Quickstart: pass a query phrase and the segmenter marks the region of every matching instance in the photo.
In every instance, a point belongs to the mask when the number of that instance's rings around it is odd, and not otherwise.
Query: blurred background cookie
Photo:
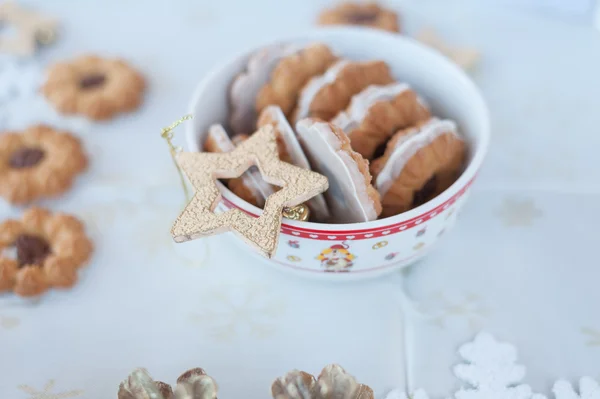
[[[400,28],[398,15],[393,10],[382,7],[374,2],[363,3],[345,2],[335,7],[323,11],[319,16],[317,22],[320,25],[353,25],[364,26],[394,32],[399,32]]]
[[[3,132],[0,136],[0,196],[5,198],[8,202],[15,204],[25,204],[43,198],[57,196],[67,191],[71,186],[75,177],[84,171],[87,167],[88,161],[82,145],[79,139],[67,132],[55,130],[50,127],[41,125],[28,128],[22,132]]]
[[[20,296],[26,297],[37,296],[51,288],[71,288],[77,280],[77,272],[89,259],[93,250],[93,245],[87,236],[83,224],[75,217],[65,214],[57,213],[53,214],[42,208],[31,208],[24,213],[21,220],[6,220],[0,224],[0,291],[11,291]]]
[[[138,108],[142,101],[146,83],[142,75],[124,61],[116,59],[109,59],[91,55],[77,57],[71,61],[58,62],[48,69],[48,77],[42,88],[43,93],[47,98],[62,114],[81,114],[95,120],[103,120],[110,119],[118,113],[132,111]]]

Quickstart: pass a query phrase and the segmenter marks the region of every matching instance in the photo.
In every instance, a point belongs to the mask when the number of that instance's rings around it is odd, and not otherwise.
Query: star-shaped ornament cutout
[[[176,242],[183,242],[227,231],[233,231],[247,243],[257,249],[263,256],[270,258],[274,255],[278,243],[283,209],[296,206],[328,189],[328,181],[326,177],[314,172],[281,161],[278,155],[275,130],[269,125],[259,130],[229,153],[200,153],[182,152],[176,155],[177,162],[196,191],[194,196],[174,224],[171,233]],[[213,212],[221,198],[221,194],[216,184],[216,179],[227,179],[239,177],[251,166],[257,166],[265,181],[283,188],[267,197],[262,214],[257,218],[250,216],[238,209],[233,209],[217,215]]]
[[[8,53],[19,56],[30,56],[35,53],[39,45],[48,45],[55,41],[57,35],[58,21],[29,10],[24,9],[11,0],[0,4],[0,53]],[[1,30],[2,26],[9,26],[13,27],[15,31],[14,35],[2,35]]]

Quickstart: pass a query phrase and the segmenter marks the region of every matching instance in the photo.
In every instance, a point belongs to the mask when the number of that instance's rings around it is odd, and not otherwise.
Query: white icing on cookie
[[[257,199],[257,204],[261,209],[264,205],[266,198],[273,194],[275,191],[272,185],[266,182],[262,177],[260,172],[256,166],[252,166],[244,176],[248,175],[253,189],[257,190],[261,194]]]
[[[305,169],[311,170],[310,164],[296,136],[296,135],[282,111],[280,107],[276,106],[268,106],[263,112],[269,114],[271,120],[276,121],[276,128],[284,142],[286,151],[289,155],[293,164]],[[330,216],[326,201],[321,193],[308,201],[307,203],[317,220],[324,222],[328,220]]]
[[[234,150],[235,146],[231,140],[229,136],[225,130],[222,125],[211,125],[208,131],[208,135],[216,145],[220,152],[229,152]]]
[[[385,86],[377,85],[372,85],[353,97],[348,107],[345,111],[341,111],[331,122],[341,128],[344,132],[348,133],[357,128],[366,116],[372,106],[379,102],[386,101],[390,101],[403,92],[410,90],[410,86],[405,83],[396,82]]]
[[[244,186],[248,188],[256,200],[259,207],[263,207],[266,198],[274,192],[273,187],[262,179],[260,173],[256,167],[251,167],[248,171],[241,176]],[[208,134],[221,152],[229,152],[234,150],[235,146],[224,128],[220,125],[212,125],[209,129]]]
[[[234,133],[250,133],[255,131],[257,115],[255,107],[255,100],[261,88],[270,80],[271,74],[281,59],[297,52],[300,49],[294,45],[286,44],[284,45],[277,45],[265,48],[252,55],[249,60],[246,71],[239,74],[234,80],[230,89],[231,116],[229,122]]]
[[[265,108],[263,112],[269,115],[271,120],[273,120],[277,123],[275,127],[283,139],[286,151],[289,155],[294,165],[301,167],[305,169],[310,169],[310,165],[296,137],[296,135],[280,108],[280,107],[272,105]]]
[[[364,177],[353,158],[345,151],[341,149],[342,144],[327,123],[315,122],[310,119],[304,119],[295,124],[298,134],[305,151],[316,171],[326,176],[329,181],[329,188],[325,194],[332,216],[332,221],[339,223],[347,223],[371,221],[377,219],[377,213],[372,199],[369,197]]]
[[[444,134],[449,133],[453,134],[459,137],[457,129],[456,123],[450,120],[440,120],[433,117],[429,122],[398,140],[395,146],[392,154],[377,177],[375,184],[376,187],[382,197],[386,194],[397,177],[399,177],[405,165],[416,152],[430,144],[437,138]]]
[[[305,86],[302,90],[298,102],[298,110],[296,114],[296,122],[309,116],[310,110],[310,106],[314,98],[323,87],[334,82],[337,78],[338,74],[351,62],[347,60],[340,60],[327,69],[327,70],[323,75],[312,78]]]

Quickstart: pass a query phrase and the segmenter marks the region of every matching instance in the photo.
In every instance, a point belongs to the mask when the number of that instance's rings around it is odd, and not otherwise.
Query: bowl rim
[[[473,155],[469,163],[461,175],[449,188],[433,199],[409,211],[382,219],[366,222],[336,224],[305,222],[283,219],[281,227],[291,230],[309,232],[365,232],[393,225],[405,224],[431,214],[462,195],[474,180],[488,151],[491,132],[490,112],[482,93],[467,73],[439,52],[420,43],[416,39],[370,28],[341,26],[316,28],[307,31],[285,36],[277,40],[264,40],[248,49],[237,52],[213,66],[197,84],[188,107],[189,113],[194,115],[196,107],[208,84],[226,67],[248,57],[259,49],[281,43],[315,41],[322,40],[328,35],[348,36],[349,39],[357,35],[369,36],[374,40],[393,42],[404,42],[405,46],[412,47],[450,69],[460,84],[467,86],[474,95],[472,101],[477,104],[483,124],[482,129],[478,131],[479,143],[473,150]],[[257,216],[263,213],[261,209],[244,201],[219,182],[222,199],[250,215]],[[197,140],[198,135],[192,123],[186,125],[185,132],[187,147],[196,153],[200,150]]]

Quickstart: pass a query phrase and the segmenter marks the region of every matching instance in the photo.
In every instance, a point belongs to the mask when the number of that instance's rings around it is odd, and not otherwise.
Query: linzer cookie
[[[466,154],[466,147],[464,142],[457,132],[457,127],[453,121],[433,119],[416,127],[399,131],[389,142],[383,156],[373,162],[371,170],[375,178],[375,184],[382,198],[382,204],[383,208],[382,217],[392,216],[407,211],[432,199],[448,188],[459,176],[462,170]]]
[[[311,169],[310,164],[303,151],[293,130],[282,111],[278,106],[269,106],[262,111],[258,121],[258,128],[268,125],[272,125],[276,131],[277,137],[278,152],[281,160],[309,170]],[[314,221],[324,222],[328,220],[330,215],[328,208],[323,195],[318,195],[307,202],[313,216]]]
[[[274,192],[273,188],[260,177],[260,173],[253,167],[241,177],[227,180],[227,185],[232,192],[247,202],[255,206],[263,208],[266,197]],[[214,125],[210,127],[204,146],[205,151],[216,153],[224,153],[233,151],[235,146],[222,126],[218,125]]]
[[[394,80],[386,63],[382,61],[356,62],[342,60],[337,62],[322,75],[311,79],[302,90],[293,118],[295,122],[308,117],[316,118],[329,121],[349,105],[352,97],[371,85],[383,85],[392,83]]]
[[[88,161],[80,141],[74,136],[69,133],[55,130],[47,126],[40,125],[29,128],[21,133],[13,132],[0,133],[0,196],[14,204],[25,204],[42,198],[57,196],[67,191],[71,186],[76,176],[86,169]]]
[[[347,134],[351,141],[353,149],[369,160],[373,159],[377,154],[379,147],[383,153],[387,140],[397,131],[414,125],[430,118],[430,113],[422,99],[405,83],[394,83],[384,86],[372,85],[353,97],[347,109],[336,116],[331,122],[341,128]]]
[[[381,206],[379,194],[371,184],[371,176],[369,172],[369,163],[359,154],[351,149],[350,141],[341,129],[331,124],[308,118],[297,122],[296,129],[306,154],[317,172],[324,174],[330,182],[329,189],[325,194],[332,216],[331,221],[335,223],[350,223],[371,221],[376,219],[381,212]]]
[[[70,288],[76,283],[78,270],[87,262],[91,255],[93,248],[92,242],[87,237],[82,223],[75,217],[60,213],[52,214],[47,210],[39,208],[31,208],[24,213],[21,220],[6,220],[0,224],[0,291],[12,291],[19,296],[28,297],[38,296],[51,288]]]
[[[309,45],[295,53],[281,59],[273,70],[270,76],[270,80],[264,84],[256,97],[255,109],[260,113],[265,108],[270,105],[276,105],[280,107],[285,115],[289,118],[296,106],[297,99],[300,91],[304,86],[312,77],[320,75],[331,65],[335,62],[337,58],[331,50],[324,44],[317,43]]]
[[[258,115],[255,106],[257,96],[263,87],[270,81],[272,72],[283,58],[297,52],[297,47],[292,45],[275,45],[261,50],[252,55],[249,60],[245,71],[238,75],[232,83],[230,91],[231,117],[229,121],[232,131],[236,134],[253,132]]]
[[[331,9],[326,10],[321,13],[318,19],[318,25],[356,25],[369,27],[394,32],[400,32],[398,20],[398,15],[393,11],[382,7],[373,2],[369,3],[354,3],[348,2],[339,5]]]

